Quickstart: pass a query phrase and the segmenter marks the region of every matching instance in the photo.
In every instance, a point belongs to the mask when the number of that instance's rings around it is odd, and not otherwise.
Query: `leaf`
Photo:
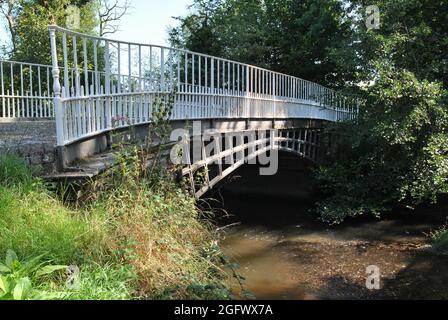
[[[14,300],[25,300],[28,294],[31,290],[32,289],[32,285],[30,279],[27,277],[23,277],[25,278],[20,278],[16,283],[13,294]]]
[[[68,266],[64,265],[50,265],[42,268],[37,271],[35,276],[38,277],[45,275],[47,275],[59,270],[63,270],[67,269]]]
[[[7,293],[3,295],[0,295],[0,301],[3,300],[13,300],[13,297],[11,293]]]
[[[10,273],[11,271],[11,269],[5,265],[1,263],[0,264],[0,273]]]
[[[17,254],[12,250],[7,250],[5,262],[6,266],[12,269],[13,265],[13,262],[18,260]]]
[[[10,278],[6,276],[0,276],[0,290],[4,292],[2,293],[5,294],[9,293],[11,289],[10,282]]]
[[[22,276],[27,276],[27,275],[32,273],[37,270],[39,270],[40,267],[46,263],[47,262],[40,262],[42,259],[46,254],[45,253],[31,259],[24,262],[20,269],[20,274],[24,275]]]

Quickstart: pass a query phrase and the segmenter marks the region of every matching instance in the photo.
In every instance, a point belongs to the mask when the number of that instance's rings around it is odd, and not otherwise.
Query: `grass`
[[[80,269],[80,286],[75,290],[68,290],[67,299],[217,299],[230,298],[229,292],[223,284],[224,274],[221,270],[222,258],[212,226],[195,205],[195,200],[172,182],[169,176],[160,171],[148,177],[142,173],[134,153],[123,157],[116,170],[102,180],[91,184],[88,188],[78,191],[77,196],[84,200],[77,206],[65,203],[47,189],[44,183],[30,174],[30,170],[20,159],[10,156],[0,156],[0,254],[13,249],[20,258],[29,258],[42,254],[54,264],[75,265]],[[62,274],[34,285],[45,291],[67,291],[65,285],[66,275]]]
[[[431,232],[430,236],[437,247],[441,248],[448,249],[448,226],[445,226],[435,231]]]

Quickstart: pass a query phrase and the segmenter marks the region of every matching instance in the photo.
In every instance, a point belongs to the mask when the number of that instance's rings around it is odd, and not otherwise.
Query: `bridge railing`
[[[54,116],[53,103],[53,98],[51,88],[52,77],[51,72],[51,66],[47,65],[0,60],[0,118],[46,118]]]
[[[0,60],[0,118],[54,118],[52,83],[53,79],[52,74],[52,66],[48,65],[7,60]],[[68,68],[68,78],[74,78],[75,68]],[[98,78],[104,78],[104,72],[98,71]],[[94,71],[88,70],[89,77],[93,77]],[[71,88],[72,92],[71,95],[75,96],[74,88]],[[118,79],[118,75],[114,74],[112,76]]]
[[[151,120],[154,103],[161,96],[175,92],[175,101],[171,119],[250,118],[307,118],[334,121],[353,119],[357,113],[357,101],[328,88],[302,79],[242,63],[185,50],[153,45],[119,41],[82,34],[55,26],[49,26],[52,47],[53,79],[58,145],[63,146],[86,137],[131,124],[144,124]]]

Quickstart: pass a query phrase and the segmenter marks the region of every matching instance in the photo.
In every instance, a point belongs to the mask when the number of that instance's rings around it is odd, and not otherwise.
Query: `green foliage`
[[[62,27],[66,26],[67,14],[66,8],[70,5],[76,5],[80,10],[80,29],[76,31],[93,34],[99,23],[96,16],[96,10],[98,5],[96,1],[80,0],[64,0],[36,1],[20,0],[15,2],[14,7],[13,22],[13,26],[9,28],[12,43],[12,47],[8,55],[12,60],[22,61],[46,64],[51,64],[50,45],[49,40],[48,25],[52,23],[56,23]]]
[[[448,47],[448,29],[446,24],[448,8],[448,1],[420,0],[379,0],[374,2],[367,0],[353,0],[354,14],[362,17],[356,29],[358,38],[360,42],[359,54],[363,62],[361,73],[364,78],[359,80],[369,80],[375,76],[376,72],[375,62],[382,61],[392,61],[397,68],[412,71],[419,80],[425,79],[431,82],[442,82],[446,89],[448,85],[448,60],[446,54]],[[367,31],[364,22],[364,16],[365,6],[374,4],[379,7],[381,15],[381,24],[380,29]]]
[[[363,88],[365,101],[358,122],[337,125],[331,129],[339,149],[319,169],[318,178],[326,199],[318,203],[318,211],[326,221],[339,223],[348,217],[364,214],[379,215],[398,205],[411,208],[423,202],[437,200],[437,195],[448,191],[448,120],[446,76],[447,59],[443,56],[447,49],[448,30],[443,26],[448,10],[446,3],[427,1],[405,0],[396,1],[384,0],[378,2],[381,13],[381,26],[379,30],[366,31],[363,18],[358,21],[359,25],[355,28],[362,48],[359,54],[364,62],[359,71],[360,81],[371,84]],[[360,17],[365,7],[354,7]],[[366,1],[353,1],[352,4],[371,4]]]
[[[225,298],[230,296],[223,283],[226,274],[221,270],[220,253],[210,224],[196,207],[194,199],[174,182],[166,169],[156,165],[151,173],[145,172],[147,155],[135,146],[124,144],[119,150],[118,165],[105,177],[76,192],[77,196],[85,199],[74,209],[56,199],[39,180],[33,178],[19,160],[7,157],[0,161],[0,250],[14,249],[21,257],[35,257],[43,254],[51,260],[52,264],[43,265],[29,278],[33,287],[41,293],[52,293],[66,292],[63,296],[47,296],[34,294],[25,297],[32,299],[44,298],[71,299],[125,299],[142,297],[163,299],[190,298]],[[65,286],[66,277],[47,277],[42,274],[54,271],[53,263],[79,266],[81,272],[79,288],[68,290]],[[20,281],[18,289],[23,287],[25,293],[30,291],[27,279]],[[34,281],[36,275],[42,276],[42,280]]]
[[[36,284],[41,278],[46,277],[61,270],[65,270],[68,266],[58,265],[49,265],[47,261],[42,261],[44,254],[21,262],[14,251],[8,250],[6,253],[6,257],[4,263],[0,262],[0,300],[41,300],[60,299],[66,296],[66,294],[62,292],[46,292],[36,287]]]
[[[177,299],[182,298],[199,299],[224,298],[225,286],[220,282],[226,276],[219,268],[219,250],[207,250],[216,245],[211,229],[211,225],[206,221],[201,219],[202,213],[195,207],[195,199],[175,184],[165,169],[158,166],[149,175],[141,161],[146,158],[139,149],[129,146],[121,149],[117,165],[109,177],[105,177],[98,187],[101,188],[101,192],[94,192],[99,197],[91,200],[88,210],[93,216],[99,216],[108,223],[102,228],[108,230],[106,243],[111,247],[119,250],[121,258],[132,265],[137,275],[136,279],[139,296],[161,299]]]
[[[432,232],[431,231],[430,237],[437,247],[445,249],[448,248],[448,227],[446,226],[445,226],[441,228]]]
[[[346,15],[340,0],[314,0],[300,1],[288,0],[195,0],[193,6],[195,10],[185,17],[179,18],[181,26],[170,31],[170,39],[173,45],[204,53],[223,57],[268,68],[332,86],[344,85],[353,78],[353,70],[358,57],[353,50],[347,50],[352,43],[350,17]]]
[[[390,66],[378,66],[379,77],[374,86],[370,88],[363,111],[358,123],[336,125],[338,149],[322,166],[317,175],[323,190],[329,197],[319,203],[318,210],[325,221],[340,222],[346,217],[364,214],[372,214],[376,216],[398,204],[411,208],[425,201],[435,201],[439,193],[448,191],[447,177],[448,173],[448,112],[446,108],[447,94],[440,84],[417,80],[411,72],[398,70]]]
[[[15,184],[30,185],[32,180],[30,172],[28,168],[23,160],[16,156],[4,154],[0,156],[0,182],[4,185],[10,186]]]
[[[14,250],[23,257],[47,253],[49,258],[61,263],[66,263],[79,256],[91,240],[92,235],[88,232],[89,228],[87,223],[81,216],[77,216],[70,210],[64,207],[47,191],[42,182],[37,179],[32,178],[30,171],[21,161],[12,156],[0,157],[0,252],[6,252],[9,248]]]
[[[117,263],[97,263],[92,261],[81,266],[80,280],[79,287],[69,291],[69,294],[64,298],[68,300],[126,300],[138,297],[133,296],[135,290],[133,290],[133,283],[136,277],[135,273],[132,267],[127,264],[118,265]],[[62,290],[61,284],[47,284],[47,287],[52,290]]]

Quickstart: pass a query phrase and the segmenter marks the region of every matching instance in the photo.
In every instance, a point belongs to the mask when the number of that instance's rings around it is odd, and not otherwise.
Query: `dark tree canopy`
[[[347,71],[347,65],[352,64],[355,56],[346,52],[346,48],[351,42],[350,21],[339,0],[308,0],[304,1],[286,0],[219,0],[205,1],[194,1],[194,11],[188,15],[180,18],[180,27],[171,30],[170,38],[173,45],[187,48],[191,50],[219,56],[276,70],[331,86],[341,86],[353,80],[353,73]]]

